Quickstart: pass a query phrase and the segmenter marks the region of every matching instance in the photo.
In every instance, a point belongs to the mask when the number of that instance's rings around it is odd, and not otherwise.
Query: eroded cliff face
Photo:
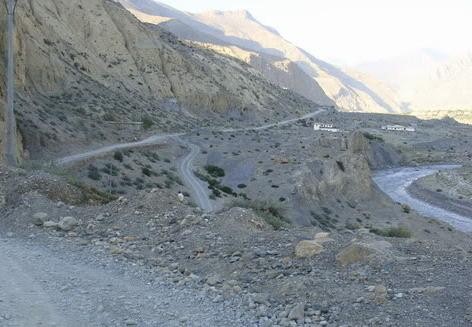
[[[145,115],[154,120],[156,130],[175,130],[189,128],[193,118],[227,119],[227,112],[248,119],[269,118],[276,112],[286,114],[311,110],[314,105],[303,97],[276,87],[261,76],[259,72],[248,65],[212,51],[184,44],[168,32],[158,27],[142,23],[119,4],[108,0],[31,0],[19,2],[17,10],[16,65],[17,106],[19,129],[23,133],[26,144],[34,155],[38,150],[53,152],[61,147],[61,143],[88,144],[98,139],[113,138],[116,131],[105,126],[96,126],[105,121],[137,121]],[[175,102],[193,113],[189,117],[164,107],[168,101]],[[5,68],[1,62],[0,76],[3,80]],[[0,15],[0,25],[4,25],[4,15]],[[0,38],[4,37],[5,30],[0,29]],[[3,41],[0,50],[4,51]],[[2,2],[0,8],[5,12]]]
[[[297,181],[294,192],[302,200],[315,205],[333,203],[340,200],[347,201],[354,203],[372,200],[378,196],[378,191],[371,178],[373,169],[395,166],[400,163],[401,157],[392,147],[379,141],[372,141],[366,138],[362,132],[356,131],[347,138],[338,138],[326,139],[333,151],[333,157],[325,160],[317,160],[306,164],[304,168],[297,174]]]

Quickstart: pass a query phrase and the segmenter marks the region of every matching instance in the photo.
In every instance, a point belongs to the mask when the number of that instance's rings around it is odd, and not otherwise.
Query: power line
[[[6,0],[7,16],[7,59],[6,82],[6,93],[7,97],[5,115],[5,155],[6,163],[11,166],[17,166],[17,151],[16,128],[16,122],[14,110],[15,82],[14,32],[15,30],[14,18],[17,2],[16,0]]]

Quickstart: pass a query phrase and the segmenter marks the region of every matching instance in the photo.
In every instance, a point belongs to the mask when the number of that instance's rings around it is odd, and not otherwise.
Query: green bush
[[[98,181],[101,179],[101,175],[97,167],[93,166],[94,165],[89,165],[88,168],[88,177],[93,180]]]
[[[398,238],[410,238],[412,235],[411,231],[404,227],[390,227],[392,228],[380,229],[371,229],[370,232],[377,235],[385,237]]]
[[[123,160],[123,154],[121,152],[117,151],[114,154],[114,159],[120,162],[124,161]]]
[[[207,165],[206,167],[205,165],[205,170],[213,177],[217,178],[219,177],[223,177],[225,176],[225,172],[224,169],[221,168],[216,166],[211,165]]]
[[[367,140],[375,141],[384,142],[384,139],[382,137],[375,135],[372,134],[368,132],[364,132],[363,134],[365,138],[369,139]]]
[[[154,124],[154,122],[150,117],[146,116],[147,117],[143,117],[142,121],[143,125],[143,128],[146,130],[150,129]]]

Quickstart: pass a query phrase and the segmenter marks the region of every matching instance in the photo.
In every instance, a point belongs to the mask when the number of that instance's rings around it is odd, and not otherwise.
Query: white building
[[[384,130],[393,131],[402,131],[411,132],[415,132],[416,130],[415,128],[411,126],[395,125],[384,125],[386,126],[382,126],[383,131]]]
[[[336,128],[335,128],[333,124],[317,123],[315,123],[314,126],[314,130],[317,131],[321,131],[336,132],[340,132],[340,129]]]

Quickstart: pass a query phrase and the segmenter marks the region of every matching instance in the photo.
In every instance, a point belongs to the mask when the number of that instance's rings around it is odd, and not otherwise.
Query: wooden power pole
[[[5,115],[5,129],[4,152],[7,165],[12,166],[17,166],[17,149],[16,126],[16,122],[14,110],[15,84],[15,76],[14,41],[15,25],[14,18],[17,0],[6,0],[7,18],[7,56],[6,79],[6,93],[7,97]]]

